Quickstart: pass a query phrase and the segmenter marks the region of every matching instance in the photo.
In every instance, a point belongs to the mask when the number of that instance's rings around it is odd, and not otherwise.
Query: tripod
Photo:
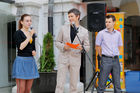
[[[100,70],[97,70],[93,76],[89,84],[86,89],[86,92],[88,90],[91,85],[92,84],[93,84],[92,87],[91,93],[93,93],[95,88],[95,87],[98,88],[95,86],[96,84],[96,80],[99,78],[100,74]],[[98,54],[97,58],[98,60],[98,66],[100,69],[100,64],[101,58]],[[112,83],[112,79],[109,77],[108,76],[109,82],[106,86],[107,87]]]
[[[92,63],[90,58],[85,49],[82,42],[81,41],[78,35],[77,36],[78,31],[77,30],[79,29],[75,29],[76,35],[79,41],[81,46],[82,46],[82,53],[87,55],[89,61],[93,66],[93,63]],[[84,76],[84,78],[84,93],[85,93],[85,82],[86,80]],[[85,69],[83,73],[85,77],[85,72],[86,74]],[[83,62],[84,64],[83,65],[85,66],[85,62]],[[84,59],[85,61],[85,58]],[[86,67],[84,67],[84,68],[85,68]]]

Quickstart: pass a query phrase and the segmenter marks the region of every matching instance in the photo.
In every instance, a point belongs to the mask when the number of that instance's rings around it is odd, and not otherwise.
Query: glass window
[[[11,89],[14,84],[15,86],[15,81],[11,79],[12,65],[13,61],[16,55],[16,50],[15,45],[13,41],[13,34],[16,30],[16,25],[15,18],[12,14],[11,11],[10,4],[4,3],[5,2],[0,2],[0,93],[11,93]]]

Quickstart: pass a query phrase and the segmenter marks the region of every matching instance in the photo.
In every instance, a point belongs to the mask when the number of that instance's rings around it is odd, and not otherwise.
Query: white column
[[[139,10],[139,16],[140,14],[140,0],[136,0]]]
[[[118,7],[119,8],[122,0],[111,0],[112,4],[112,7]]]

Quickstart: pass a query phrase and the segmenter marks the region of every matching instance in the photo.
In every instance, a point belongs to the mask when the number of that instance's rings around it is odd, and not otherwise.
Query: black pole
[[[50,32],[53,37],[53,17],[48,17],[48,32]]]
[[[54,0],[49,0],[48,7],[48,33],[49,31],[52,35],[53,37],[53,8]]]
[[[84,90],[83,88],[84,92],[85,93],[86,81],[86,65],[85,61],[86,63],[85,58],[85,53],[82,52],[81,55],[81,63],[80,74],[81,78],[80,76],[80,81],[83,82],[84,86]]]

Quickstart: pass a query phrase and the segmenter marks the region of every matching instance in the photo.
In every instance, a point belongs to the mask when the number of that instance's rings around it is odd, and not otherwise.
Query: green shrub
[[[52,35],[48,32],[44,37],[43,44],[42,54],[40,58],[40,67],[39,71],[42,72],[52,72],[54,70],[55,64],[54,58],[53,43],[53,39]]]

